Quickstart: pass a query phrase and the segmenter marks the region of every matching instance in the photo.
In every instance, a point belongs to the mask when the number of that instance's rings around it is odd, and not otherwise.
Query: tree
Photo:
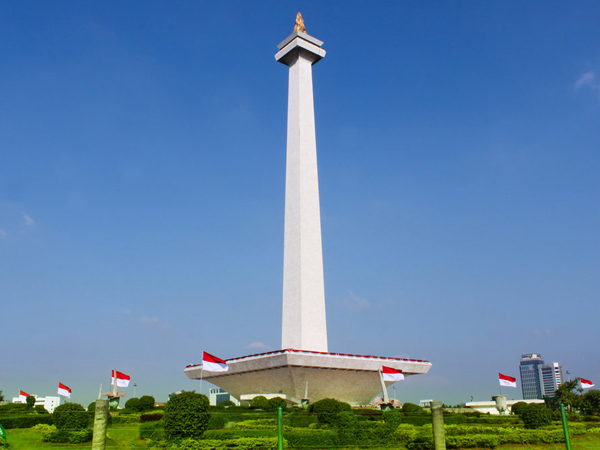
[[[544,426],[550,425],[552,422],[552,411],[543,405],[539,404],[529,404],[525,409],[520,416],[524,423],[526,428],[531,429],[535,429]]]
[[[96,402],[94,401],[92,402],[88,405],[87,411],[90,412],[95,412],[95,408]]]
[[[209,400],[205,395],[199,394],[192,391],[183,391],[180,393],[171,395],[169,400],[165,406],[163,421],[166,438],[172,440],[187,438],[200,438],[208,426],[209,418]]]
[[[82,430],[87,427],[89,420],[89,416],[81,404],[74,403],[66,403],[59,406],[53,412],[54,423],[59,430],[64,430],[71,431]]]
[[[262,396],[257,396],[252,399],[250,404],[250,408],[254,409],[258,409],[267,410],[268,406],[268,401],[266,397]]]
[[[578,408],[580,403],[580,396],[583,391],[578,385],[580,378],[578,377],[573,380],[565,382],[559,386],[555,392],[555,396],[558,402],[562,403],[566,406],[569,411],[573,409]]]
[[[153,409],[154,407],[155,402],[155,398],[146,394],[139,399],[139,411],[148,411]]]
[[[34,398],[36,397],[29,395],[31,396],[27,396],[26,401],[26,403],[28,407],[30,410],[34,408],[36,399]]]
[[[0,402],[3,402],[5,400],[2,390],[0,390]]]
[[[581,398],[581,406],[586,414],[600,414],[600,390],[591,389],[586,392]]]
[[[342,402],[336,399],[329,398],[325,398],[309,405],[309,412],[315,413],[320,424],[333,424],[335,420],[335,415],[340,412],[347,411],[351,411],[351,407],[348,403]]]

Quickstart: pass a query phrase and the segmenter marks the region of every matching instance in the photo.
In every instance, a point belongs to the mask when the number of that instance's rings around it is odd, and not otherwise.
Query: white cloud
[[[155,317],[152,318],[147,316],[142,316],[139,320],[139,322],[153,328],[162,329],[166,329],[170,328],[170,324],[168,322],[162,321]]]
[[[359,297],[355,295],[351,292],[349,292],[349,296],[343,300],[343,305],[346,309],[356,311],[365,309],[370,306],[370,302],[367,300]]]
[[[261,342],[252,342],[254,343],[250,343],[247,347],[247,349],[252,350],[254,350],[260,352],[266,352],[271,350],[271,348],[263,343]]]
[[[551,334],[551,331],[548,329],[544,329],[546,330],[537,330],[533,331],[533,334],[538,337],[543,337]]]
[[[23,213],[23,216],[25,223],[26,226],[33,226],[35,225],[35,221],[30,217],[27,214]]]
[[[578,90],[579,88],[586,87],[590,89],[600,95],[600,82],[593,71],[585,73],[576,81],[575,86],[575,90]]]
[[[591,71],[584,74],[579,78],[575,84],[575,88],[577,89],[583,86],[590,85],[590,86],[594,86],[595,76],[594,72]]]

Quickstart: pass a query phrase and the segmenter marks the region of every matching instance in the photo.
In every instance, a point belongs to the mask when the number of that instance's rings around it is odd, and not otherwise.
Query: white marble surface
[[[293,348],[326,352],[328,348],[324,288],[318,175],[312,80],[312,65],[326,54],[315,42],[321,42],[315,39],[308,40],[299,35],[288,42],[276,55],[276,59],[289,67],[289,75],[285,215],[282,338],[282,348]]]

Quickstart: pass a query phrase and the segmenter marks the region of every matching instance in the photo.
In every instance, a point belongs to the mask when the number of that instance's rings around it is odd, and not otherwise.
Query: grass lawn
[[[600,450],[600,434],[585,434],[587,435],[582,435],[571,437],[571,450]],[[555,443],[557,444],[535,445],[510,445],[498,447],[498,450],[566,450],[566,443]]]
[[[82,444],[66,444],[46,443],[41,441],[41,432],[33,429],[11,429],[7,431],[9,447],[8,450],[64,450],[69,449],[73,450],[80,449],[91,449],[91,442]],[[117,449],[130,450],[147,449],[145,441],[138,439],[139,433],[139,424],[125,424],[123,425],[116,425],[108,427],[108,434],[107,449],[115,450]]]

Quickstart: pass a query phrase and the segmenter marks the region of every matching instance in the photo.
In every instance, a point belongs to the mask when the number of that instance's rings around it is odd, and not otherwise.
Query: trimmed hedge
[[[207,430],[216,430],[223,429],[227,423],[227,422],[226,418],[222,415],[211,415],[209,419]]]
[[[141,423],[158,421],[162,419],[164,415],[161,411],[160,413],[150,413],[142,414],[140,417],[140,421]]]
[[[445,426],[446,444],[446,449],[491,448],[495,448],[501,445],[511,444],[526,445],[537,445],[564,442],[564,434],[561,426],[552,426],[533,430],[517,428],[475,426],[471,427],[461,426]],[[433,436],[431,427],[423,427],[405,446],[410,450],[433,450]],[[585,434],[585,426],[581,424],[572,424],[568,427],[571,435]]]
[[[277,438],[241,438],[228,441],[201,439],[203,440],[185,439],[170,444],[165,447],[168,450],[223,450],[227,449],[244,450],[276,450],[278,447],[278,443]]]
[[[317,423],[317,418],[315,415],[308,413],[302,413],[300,414],[292,414],[284,416],[284,425],[292,427],[301,428],[305,428],[309,427],[312,423]]]
[[[142,414],[140,413],[128,413],[124,414],[120,413],[110,413],[112,424],[127,424],[140,423]]]
[[[324,430],[303,429],[301,430],[295,430],[285,433],[284,436],[290,447],[295,448],[307,447],[322,448],[326,448],[337,447],[339,442],[337,431],[322,429]]]
[[[43,424],[54,425],[54,417],[50,414],[30,414],[28,415],[16,415],[4,416],[0,417],[0,422],[5,429],[29,428],[39,424]]]

